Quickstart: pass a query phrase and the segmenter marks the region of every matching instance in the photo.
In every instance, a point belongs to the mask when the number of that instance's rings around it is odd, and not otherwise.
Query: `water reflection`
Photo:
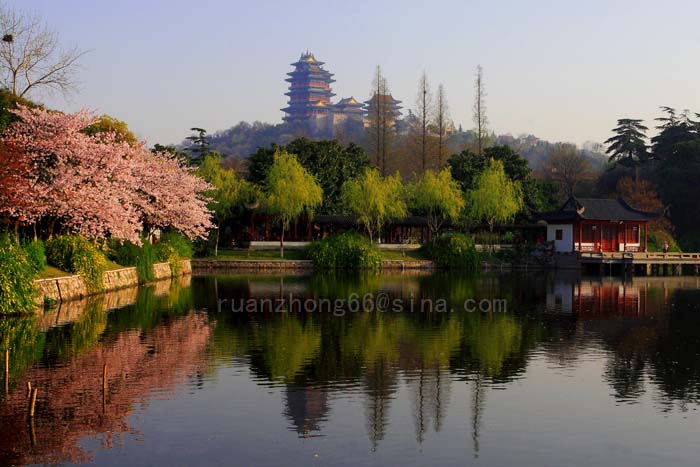
[[[325,276],[295,277],[255,276],[197,277],[190,283],[160,283],[156,289],[126,290],[120,294],[68,305],[40,317],[0,320],[0,350],[10,349],[10,385],[0,407],[0,463],[77,463],[93,459],[94,450],[85,450],[85,439],[99,439],[101,453],[129,443],[129,436],[140,431],[132,425],[135,411],[147,411],[151,400],[184,398],[181,389],[197,391],[227,383],[226,370],[243,368],[261,391],[279,391],[281,404],[278,411],[288,430],[300,438],[332,437],[337,423],[352,415],[347,404],[361,404],[365,439],[375,453],[397,435],[390,428],[399,420],[407,420],[416,447],[449,440],[447,425],[468,430],[469,444],[458,447],[475,456],[496,454],[483,446],[484,420],[501,416],[500,405],[520,386],[542,377],[552,386],[565,386],[562,374],[574,375],[585,367],[600,364],[598,379],[608,387],[606,396],[621,404],[643,405],[658,413],[686,413],[695,409],[700,395],[700,342],[698,338],[700,285],[696,278],[646,278],[627,281],[559,276],[409,274],[389,276]],[[444,298],[456,311],[451,313],[393,312],[362,312],[336,316],[331,313],[295,312],[291,313],[219,311],[219,299],[296,297],[302,299],[340,298],[370,292],[408,300]],[[467,313],[459,309],[466,298],[497,298],[509,300],[507,313]],[[27,424],[27,381],[40,390],[34,422]],[[601,394],[597,381],[582,380],[591,393]],[[221,395],[208,400],[208,404],[226,404]],[[108,378],[103,391],[102,372],[106,364]],[[260,419],[260,424],[274,426],[275,419]],[[196,427],[206,433],[206,419]],[[411,418],[402,418],[407,409]]]

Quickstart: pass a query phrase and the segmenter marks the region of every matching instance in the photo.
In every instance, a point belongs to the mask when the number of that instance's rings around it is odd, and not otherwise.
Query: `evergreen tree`
[[[642,120],[625,118],[618,120],[617,127],[613,129],[614,136],[604,142],[609,145],[606,151],[609,156],[609,162],[631,168],[635,168],[638,177],[638,168],[643,164],[648,161],[650,157],[646,143],[647,137],[646,135],[647,127],[643,125]]]

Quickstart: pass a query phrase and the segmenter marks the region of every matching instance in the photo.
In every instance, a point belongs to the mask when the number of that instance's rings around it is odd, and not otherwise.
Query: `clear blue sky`
[[[374,67],[381,64],[394,95],[413,108],[419,77],[425,69],[434,88],[441,81],[446,87],[452,118],[466,128],[472,127],[473,77],[476,64],[484,66],[489,120],[498,133],[531,133],[546,139],[577,142],[605,140],[618,117],[654,118],[661,104],[700,111],[700,1],[444,1],[438,2],[318,1],[130,0],[108,1],[66,0],[14,0],[7,3],[39,14],[60,33],[62,44],[92,50],[82,62],[80,92],[66,100],[60,96],[41,97],[49,106],[69,110],[85,107],[123,119],[148,144],[181,142],[193,125],[213,131],[227,128],[242,120],[280,122],[285,104],[285,75],[303,50],[312,50],[335,76],[334,91],[341,97],[353,95],[364,100],[369,95]]]

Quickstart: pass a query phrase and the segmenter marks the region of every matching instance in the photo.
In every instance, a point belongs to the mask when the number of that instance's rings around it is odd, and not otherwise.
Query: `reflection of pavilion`
[[[546,308],[547,312],[562,314],[570,314],[574,313],[582,317],[603,317],[612,315],[633,317],[638,316],[645,316],[647,312],[647,288],[631,282],[583,280],[576,282],[556,282],[548,287],[546,299]]]
[[[320,423],[327,419],[327,414],[329,409],[327,392],[320,388],[312,386],[301,386],[287,385],[285,392],[286,396],[286,406],[284,414],[291,422],[294,428],[300,437],[308,437],[319,436],[321,430]],[[319,434],[312,434],[317,431]]]

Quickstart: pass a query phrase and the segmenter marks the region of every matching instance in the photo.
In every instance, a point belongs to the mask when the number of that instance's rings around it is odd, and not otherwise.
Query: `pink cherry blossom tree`
[[[0,212],[28,222],[46,221],[89,238],[117,238],[139,243],[139,236],[146,230],[157,227],[172,227],[190,238],[204,237],[211,226],[205,193],[210,187],[174,158],[165,154],[152,154],[143,144],[133,145],[118,141],[116,135],[110,133],[86,134],[82,131],[95,120],[87,111],[70,114],[20,107],[15,112],[21,119],[12,124],[2,137],[2,143],[8,152],[25,160],[24,168],[17,168],[14,179],[21,180],[21,190],[11,189],[12,198],[0,196]],[[0,171],[3,158],[0,153]],[[13,171],[7,163],[8,171]]]

